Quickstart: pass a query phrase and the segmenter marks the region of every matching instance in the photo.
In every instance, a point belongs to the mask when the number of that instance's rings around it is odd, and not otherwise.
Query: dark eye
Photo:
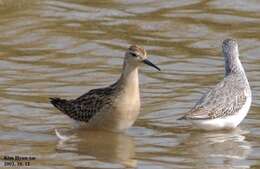
[[[137,57],[137,54],[133,53],[130,54],[134,57]]]

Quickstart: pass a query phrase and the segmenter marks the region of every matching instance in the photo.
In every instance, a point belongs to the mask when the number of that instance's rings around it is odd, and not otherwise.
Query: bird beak
[[[160,71],[161,69],[155,65],[147,59],[144,59],[143,62],[148,65],[153,67]]]

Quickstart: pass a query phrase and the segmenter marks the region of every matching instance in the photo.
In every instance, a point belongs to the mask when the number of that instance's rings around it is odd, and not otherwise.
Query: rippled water
[[[64,0],[30,0],[0,0],[0,152],[2,157],[16,155],[33,156],[37,159],[31,162],[32,168],[98,168],[117,168],[132,167],[152,169],[167,168],[226,168],[260,168],[260,28],[260,2],[256,0],[246,1],[240,0],[234,1],[214,0],[210,1],[200,0],[187,0],[181,1],[173,0],[166,0],[162,2],[155,0],[125,0],[121,1],[111,0],[102,1]],[[91,89],[108,85],[117,79],[120,73],[124,52],[130,44],[137,44],[143,46],[148,51],[151,60],[162,68],[163,72],[158,72],[149,67],[142,67],[140,76],[142,101],[142,112],[140,117],[132,128],[125,133],[117,134],[113,133],[74,131],[74,138],[68,142],[58,142],[53,129],[58,128],[64,132],[70,132],[72,122],[48,103],[48,98],[56,96],[66,98],[74,98]],[[175,121],[184,112],[190,109],[198,98],[210,87],[223,78],[223,58],[220,52],[221,41],[228,37],[232,37],[238,40],[240,47],[241,58],[249,79],[253,93],[253,103],[250,112],[239,128],[233,131],[201,132],[190,130],[191,124]]]

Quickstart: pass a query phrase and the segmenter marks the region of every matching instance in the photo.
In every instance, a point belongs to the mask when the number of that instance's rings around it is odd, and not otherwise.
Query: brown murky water
[[[234,1],[214,0],[210,1],[200,0],[167,0],[163,1],[151,0],[125,0],[121,1],[113,0],[99,1],[67,0],[18,0],[0,0],[0,149],[1,157],[18,155],[37,157],[30,164],[32,168],[48,169],[53,168],[124,168],[131,167],[151,169],[172,168],[196,168],[200,169],[239,168],[260,168],[260,25],[260,2],[256,0],[245,1],[241,0]],[[147,49],[151,60],[162,68],[163,72],[159,72],[149,67],[142,67],[140,76],[142,100],[142,114],[133,127],[126,132],[121,134],[94,132],[74,131],[74,139],[68,142],[59,142],[54,133],[55,127],[64,132],[70,132],[71,124],[70,120],[51,106],[48,102],[49,97],[57,96],[67,98],[74,98],[91,89],[108,85],[117,79],[120,73],[124,52],[130,44],[139,44]],[[221,41],[228,37],[232,37],[238,40],[240,47],[241,59],[246,70],[253,92],[253,103],[250,112],[239,128],[233,131],[201,132],[190,130],[190,124],[175,121],[181,114],[189,109],[200,96],[210,87],[223,78],[223,59],[220,52]],[[4,166],[3,158],[0,167]]]

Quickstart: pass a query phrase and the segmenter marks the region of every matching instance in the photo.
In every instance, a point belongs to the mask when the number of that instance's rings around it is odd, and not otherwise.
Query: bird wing
[[[237,81],[236,78],[227,76],[224,80],[219,83],[212,89],[205,94],[197,103],[183,118],[186,119],[200,120],[203,119],[213,119],[227,116],[235,114],[240,110],[245,103],[247,98],[246,95],[246,89],[245,85],[241,85],[241,81]]]
[[[92,118],[105,107],[107,106],[111,106],[112,104],[111,97],[111,92],[113,92],[113,88],[102,88],[98,89],[94,89],[74,100],[67,100],[56,98],[51,98],[51,103],[62,112],[70,117],[75,120],[87,122]]]

